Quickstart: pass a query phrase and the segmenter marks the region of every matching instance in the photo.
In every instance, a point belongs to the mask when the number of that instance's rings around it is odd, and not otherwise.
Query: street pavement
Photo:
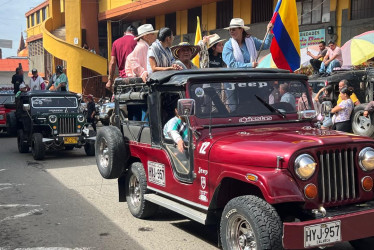
[[[117,181],[103,179],[97,170],[95,158],[86,156],[83,149],[48,153],[44,161],[34,161],[31,153],[23,154],[18,153],[16,139],[0,135],[0,250],[20,249],[51,250],[64,250],[73,249],[77,250],[96,249],[148,249],[152,250],[183,249],[217,249],[217,228],[204,226],[166,209],[160,209],[159,213],[151,220],[142,220],[134,218],[129,212],[126,203],[118,203]],[[341,249],[348,250],[352,249],[348,243],[342,243],[327,249],[334,250]]]

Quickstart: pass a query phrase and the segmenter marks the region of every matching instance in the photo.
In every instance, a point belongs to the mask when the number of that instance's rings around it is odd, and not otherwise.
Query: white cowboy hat
[[[153,26],[150,24],[144,24],[140,26],[139,26],[137,30],[138,32],[138,36],[133,39],[136,40],[137,40],[143,36],[148,35],[146,34],[158,33],[158,30],[154,30]]]
[[[248,30],[251,28],[247,26],[244,26],[244,20],[240,18],[232,18],[230,22],[230,26],[223,29],[229,30],[227,29],[234,28],[243,28],[244,30]]]
[[[221,39],[219,35],[217,34],[212,34],[209,38],[208,44],[208,48],[210,48],[214,45],[220,42],[222,42],[226,40],[227,39]]]

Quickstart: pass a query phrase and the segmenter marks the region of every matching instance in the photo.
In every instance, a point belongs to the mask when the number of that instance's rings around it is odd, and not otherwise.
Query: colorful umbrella
[[[345,43],[342,47],[343,66],[347,66],[358,65],[374,57],[374,30],[360,34],[354,37],[350,40]]]
[[[312,59],[308,54],[307,56],[307,51],[310,51],[313,55],[317,55],[319,51],[319,49],[318,45],[311,45],[313,46],[309,46],[300,50],[301,62],[301,67],[305,67],[309,65],[310,65],[310,59]],[[258,68],[277,68],[272,58],[271,54],[269,54],[260,59],[259,63]]]

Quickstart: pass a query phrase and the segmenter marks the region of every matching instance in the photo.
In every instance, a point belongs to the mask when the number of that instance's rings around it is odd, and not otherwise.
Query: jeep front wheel
[[[29,151],[29,146],[27,142],[27,137],[26,139],[22,129],[21,131],[21,129],[17,131],[17,141],[18,151],[21,153],[28,153]]]
[[[220,235],[223,249],[255,249],[259,250],[266,249],[282,249],[282,223],[275,209],[269,204],[260,198],[253,196],[241,196],[230,200],[225,207],[221,218],[220,229]]]
[[[43,135],[40,133],[35,133],[32,135],[32,139],[31,146],[33,158],[36,160],[40,160],[44,159],[45,153],[45,146],[43,142]]]
[[[113,126],[104,127],[99,130],[97,134],[95,145],[95,152],[98,169],[103,178],[110,179],[118,178],[123,171],[129,157],[129,151],[125,144],[123,136],[121,132],[118,128]]]
[[[130,211],[133,216],[142,219],[147,218],[152,216],[156,213],[158,209],[158,205],[145,200],[144,196],[147,188],[147,181],[145,171],[143,165],[138,162],[134,162],[129,170],[126,174],[126,200]]]

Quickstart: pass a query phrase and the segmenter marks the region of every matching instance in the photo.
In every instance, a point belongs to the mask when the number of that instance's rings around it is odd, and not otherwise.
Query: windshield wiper
[[[273,107],[264,100],[258,96],[256,95],[254,96],[267,108],[273,113],[276,113],[284,119],[286,118],[286,115],[277,109]]]

